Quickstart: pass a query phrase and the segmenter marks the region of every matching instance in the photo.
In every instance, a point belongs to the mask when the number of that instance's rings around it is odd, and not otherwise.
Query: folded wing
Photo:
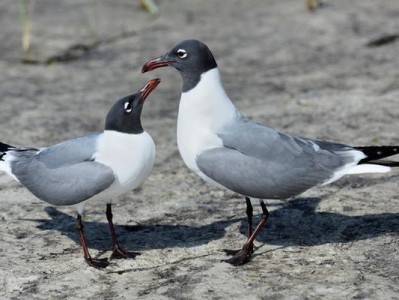
[[[298,194],[314,186],[322,184],[334,178],[339,171],[348,166],[356,165],[363,155],[349,146],[340,144],[300,138],[282,134],[275,130],[249,121],[244,118],[223,129],[219,135],[223,142],[224,147],[207,150],[197,157],[197,165],[203,173],[224,186],[236,192],[249,197],[276,199],[287,198]]]
[[[95,151],[96,135],[75,139],[47,148],[42,149],[26,148],[15,148],[8,153],[13,157],[10,161],[12,172],[15,177],[38,198],[55,205],[72,205],[86,200],[99,193],[111,185],[115,179],[112,169],[100,163],[94,161],[92,158]]]

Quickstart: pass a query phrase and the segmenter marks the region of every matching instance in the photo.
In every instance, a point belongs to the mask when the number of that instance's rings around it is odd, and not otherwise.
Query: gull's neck
[[[200,80],[196,86],[190,90],[182,93],[179,108],[179,121],[187,118],[197,125],[203,127],[207,127],[211,129],[216,130],[236,117],[238,112],[234,105],[224,90],[220,77],[219,69],[217,67],[202,74]]]

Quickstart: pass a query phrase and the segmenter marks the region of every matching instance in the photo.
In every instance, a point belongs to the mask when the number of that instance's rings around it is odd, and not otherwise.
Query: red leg
[[[253,243],[256,238],[259,234],[262,229],[265,225],[268,219],[269,215],[269,213],[263,201],[264,200],[260,200],[260,204],[262,209],[262,218],[252,234],[251,235],[247,240],[242,249],[237,252],[234,256],[229,259],[225,260],[227,262],[231,264],[236,266],[244,264],[248,262],[253,252]]]
[[[94,259],[90,256],[87,245],[84,235],[83,226],[80,213],[77,215],[76,224],[76,228],[79,234],[79,237],[81,245],[83,250],[84,256],[85,261],[91,266],[99,269],[107,267],[109,264],[107,260],[108,259]]]
[[[247,240],[251,237],[253,230],[253,208],[249,197],[245,197],[246,203],[247,224]],[[236,250],[238,249],[233,250],[229,249],[224,249],[224,252],[228,255],[236,255],[241,249]],[[253,252],[253,244],[252,247],[251,251]]]
[[[108,222],[111,234],[112,242],[112,248],[113,254],[112,252],[111,258],[119,259],[126,258],[134,258],[135,256],[141,254],[139,253],[133,252],[129,252],[120,247],[119,243],[117,239],[113,221],[112,222],[113,217],[111,205],[109,202],[106,207],[106,215]]]

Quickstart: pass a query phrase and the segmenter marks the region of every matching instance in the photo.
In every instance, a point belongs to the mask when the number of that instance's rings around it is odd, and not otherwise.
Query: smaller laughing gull
[[[285,199],[299,194],[314,186],[325,185],[335,181],[347,174],[372,173],[388,172],[391,166],[398,166],[398,162],[378,160],[399,153],[399,146],[363,147],[352,147],[347,145],[286,135],[273,129],[248,120],[238,111],[227,95],[222,85],[217,64],[209,48],[202,42],[195,40],[187,40],[179,43],[171,51],[164,55],[149,61],[143,66],[142,73],[161,67],[171,66],[178,70],[182,77],[183,83],[178,115],[177,140],[179,151],[186,165],[206,181],[235,192],[244,196],[246,201],[248,226],[246,244],[239,250],[227,250],[226,252],[234,256],[226,261],[236,266],[247,262],[253,252],[253,242],[267,221],[269,214],[263,200],[260,200],[262,211],[262,218],[254,231],[252,227],[252,208],[250,197],[262,199]]]
[[[70,140],[45,148],[22,148],[0,143],[0,170],[4,171],[22,184],[38,198],[51,204],[59,206],[74,206],[77,211],[77,219],[76,224],[85,259],[88,264],[96,268],[105,268],[108,264],[107,259],[93,259],[89,253],[84,235],[81,217],[87,201],[100,201],[106,205],[106,214],[111,234],[113,246],[113,252],[111,258],[125,258],[132,257],[131,253],[125,251],[119,245],[112,220],[111,199],[129,191],[140,185],[148,176],[152,169],[155,157],[155,146],[152,138],[143,128],[141,124],[141,114],[144,102],[147,97],[160,83],[160,79],[152,79],[138,93],[120,99],[111,108],[106,118],[105,129],[102,133],[93,134]]]

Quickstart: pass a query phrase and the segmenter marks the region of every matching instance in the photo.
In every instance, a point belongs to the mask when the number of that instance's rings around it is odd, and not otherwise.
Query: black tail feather
[[[354,147],[354,148],[363,152],[366,156],[365,158],[361,160],[358,164],[362,164],[367,163],[383,165],[388,166],[397,167],[399,166],[399,162],[395,161],[380,161],[380,158],[381,159],[398,154],[399,154],[399,146],[370,146],[366,147]]]
[[[9,149],[12,149],[16,147],[14,147],[4,143],[0,142],[0,159],[1,161],[3,157]]]
[[[373,164],[385,166],[394,167],[399,167],[399,161],[382,160],[379,160],[375,161],[370,161],[366,162],[369,164]]]

